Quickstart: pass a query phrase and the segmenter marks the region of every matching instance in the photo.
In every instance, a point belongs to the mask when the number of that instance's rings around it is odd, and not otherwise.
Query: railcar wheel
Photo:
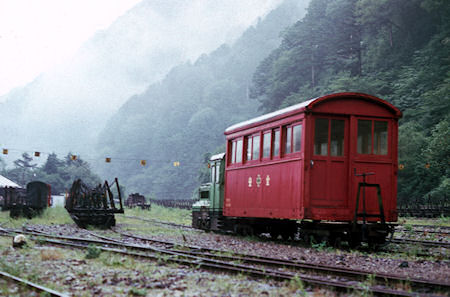
[[[244,225],[243,227],[243,231],[242,232],[244,236],[252,236],[254,235],[254,231],[252,227],[253,226],[248,225]]]
[[[278,230],[273,229],[270,231],[270,235],[273,240],[277,240],[280,234]]]
[[[349,238],[348,236],[348,241],[349,247],[353,249],[356,248],[361,245],[361,233],[350,233]]]
[[[301,236],[301,237],[305,244],[311,244],[311,243],[313,240],[313,235],[309,233],[303,233]]]
[[[290,230],[286,230],[288,231],[281,232],[282,239],[285,241],[288,241],[290,239],[294,239],[295,237],[295,232],[294,232]]]
[[[342,245],[342,238],[340,234],[331,234],[329,240],[329,244],[333,247],[340,249]]]

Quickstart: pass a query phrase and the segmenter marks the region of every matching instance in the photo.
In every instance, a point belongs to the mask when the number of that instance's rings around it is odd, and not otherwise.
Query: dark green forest
[[[399,171],[398,188],[399,203],[427,199],[444,199],[450,192],[450,139],[449,135],[450,109],[450,5],[446,0],[311,0],[305,17],[287,30],[283,37],[282,44],[261,63],[254,74],[250,96],[260,101],[263,111],[270,111],[325,94],[342,91],[357,91],[375,95],[392,103],[401,109],[404,115],[400,122],[399,143],[399,161],[403,170]]]

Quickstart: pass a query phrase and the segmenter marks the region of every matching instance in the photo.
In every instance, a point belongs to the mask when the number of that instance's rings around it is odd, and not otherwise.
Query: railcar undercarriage
[[[222,232],[227,232],[247,236],[266,234],[269,233],[271,238],[276,240],[280,238],[284,240],[289,240],[300,239],[308,243],[316,243],[325,242],[336,247],[340,247],[343,242],[347,242],[349,246],[353,248],[359,246],[362,242],[366,242],[370,247],[376,247],[385,244],[387,239],[393,235],[395,225],[378,222],[338,222],[316,221],[309,221],[305,220],[300,222],[294,220],[282,219],[224,217],[219,210],[209,212],[207,208],[203,208],[198,211],[194,211],[192,215],[192,227],[207,231]]]

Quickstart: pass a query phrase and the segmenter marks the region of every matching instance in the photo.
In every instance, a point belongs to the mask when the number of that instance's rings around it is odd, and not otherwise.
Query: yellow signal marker
[[[109,157],[107,157],[106,159],[105,157],[105,161],[106,163],[110,163],[111,162],[111,158]]]
[[[173,166],[175,167],[179,167],[180,166],[180,162],[179,161],[175,161],[174,163],[173,161]]]
[[[77,160],[77,155],[72,155],[71,154],[70,159],[74,161],[75,160]]]
[[[146,160],[141,160],[140,163],[143,167],[144,166],[147,164]]]
[[[398,166],[399,170],[404,170],[405,166],[404,164],[399,164]]]
[[[7,155],[8,153],[8,149],[3,149],[3,154]]]

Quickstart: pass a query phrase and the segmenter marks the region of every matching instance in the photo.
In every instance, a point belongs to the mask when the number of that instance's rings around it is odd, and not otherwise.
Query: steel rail
[[[14,281],[18,283],[23,284],[30,288],[39,292],[43,292],[49,294],[50,294],[50,296],[62,297],[66,297],[70,295],[63,293],[62,293],[52,289],[46,287],[15,276],[3,271],[0,271],[0,277],[4,278],[5,279]]]
[[[365,287],[358,287],[359,283],[352,281],[326,280],[304,275],[261,268],[256,268],[238,264],[215,260],[197,256],[193,256],[180,251],[172,251],[144,246],[122,243],[111,241],[103,241],[84,238],[68,237],[49,234],[48,237],[76,241],[119,246],[126,249],[128,248],[133,249],[144,250],[147,252],[153,252],[153,254],[132,252],[126,250],[101,246],[97,247],[103,251],[119,253],[126,255],[148,258],[181,264],[199,267],[207,269],[218,270],[244,274],[255,277],[264,278],[268,277],[278,280],[291,280],[297,277],[306,283],[316,286],[323,286],[334,287],[341,290],[369,290],[374,293],[383,295],[394,296],[419,296],[419,293],[406,292],[377,286]],[[87,246],[53,239],[40,238],[40,242],[45,242],[52,244],[83,248],[87,248]],[[26,231],[21,233],[37,236],[47,237],[45,233],[37,233]],[[162,258],[160,254],[164,254],[169,257]]]

